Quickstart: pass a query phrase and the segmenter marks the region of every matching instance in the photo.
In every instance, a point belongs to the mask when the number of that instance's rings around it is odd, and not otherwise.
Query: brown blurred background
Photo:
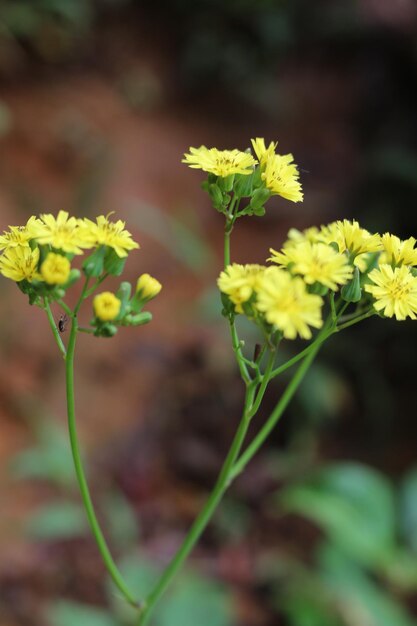
[[[212,486],[240,415],[242,393],[215,287],[222,260],[222,220],[199,187],[203,175],[179,163],[191,144],[246,149],[252,136],[278,141],[281,152],[293,152],[301,172],[306,201],[301,205],[273,199],[264,218],[241,219],[233,235],[232,254],[235,261],[264,263],[269,247],[279,247],[291,225],[301,228],[345,217],[358,219],[369,230],[393,232],[404,238],[416,235],[417,167],[417,5],[414,0],[155,0],[0,0],[0,230],[26,222],[30,215],[64,209],[80,217],[116,212],[142,247],[128,258],[126,280],[148,271],[165,285],[151,307],[155,320],[147,327],[123,330],[111,340],[80,336],[76,373],[78,422],[94,498],[114,552],[133,587],[142,595],[179,543]],[[417,624],[416,326],[411,322],[398,323],[376,319],[350,330],[327,344],[276,433],[232,489],[194,553],[193,558],[155,615],[154,626],[412,626]],[[63,366],[42,312],[29,306],[13,282],[1,278],[0,313],[0,626],[124,626],[135,622],[109,583],[81,511],[66,439]],[[283,382],[277,382],[267,395],[263,420],[281,391]],[[252,329],[241,326],[248,343],[255,339]]]

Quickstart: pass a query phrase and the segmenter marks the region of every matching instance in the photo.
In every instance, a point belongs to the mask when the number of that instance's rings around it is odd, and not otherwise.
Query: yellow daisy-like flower
[[[319,240],[326,244],[337,243],[340,253],[347,251],[353,256],[369,252],[376,252],[382,249],[381,238],[379,234],[371,234],[366,229],[362,228],[356,220],[350,221],[346,219],[337,221],[322,227],[319,236]]]
[[[224,178],[233,174],[239,174],[248,175],[252,173],[253,169],[257,162],[250,153],[240,151],[236,149],[232,150],[219,150],[215,148],[208,149],[207,147],[203,146],[197,148],[190,147],[190,153],[184,155],[182,162],[193,168],[202,170]]]
[[[14,281],[18,282],[25,280],[31,282],[34,280],[43,280],[38,272],[39,254],[39,248],[32,249],[28,246],[24,245],[8,248],[0,258],[0,273]]]
[[[417,311],[417,277],[414,277],[410,270],[407,266],[403,266],[393,269],[389,264],[381,264],[379,268],[371,271],[368,276],[374,285],[365,284],[365,290],[370,293],[375,298],[374,307],[377,311],[382,311],[386,317],[391,317],[395,316],[398,321],[405,320],[407,316],[413,319],[417,319],[416,315]]]
[[[158,280],[146,273],[141,275],[138,279],[136,287],[136,293],[140,293],[140,297],[149,300],[157,296],[162,288],[161,284]]]
[[[413,236],[406,240],[402,240],[398,237],[389,233],[385,233],[381,238],[383,248],[383,252],[381,256],[380,261],[388,264],[398,266],[402,265],[413,266],[417,266],[417,249],[415,249],[416,240]]]
[[[307,284],[313,284],[317,282],[332,290],[337,290],[339,285],[345,284],[352,278],[353,270],[346,256],[338,253],[331,247],[322,243],[313,243],[306,241],[285,249],[281,252],[270,249],[272,256],[268,260],[278,264],[280,267],[288,267],[291,263],[291,272],[295,274],[301,274]]]
[[[90,247],[81,234],[78,221],[75,217],[69,217],[68,212],[60,210],[57,217],[50,214],[43,214],[36,220],[33,223],[26,225],[31,238],[35,239],[40,245],[49,245],[64,252],[72,254],[83,254],[82,248],[86,248]]]
[[[275,150],[278,142],[270,142],[268,149],[265,144],[265,140],[262,138],[251,139],[252,146],[262,168],[270,157],[275,154]]]
[[[293,202],[299,202],[303,200],[303,196],[301,184],[299,181],[299,172],[297,166],[293,161],[293,154],[282,155],[274,154],[267,159],[265,164],[265,168],[261,176],[264,181],[267,188],[273,193],[281,196]]]
[[[298,335],[305,339],[310,339],[312,335],[310,327],[320,328],[323,324],[321,312],[323,301],[320,296],[308,293],[304,281],[299,277],[292,277],[287,271],[277,268],[269,268],[265,272],[260,286],[257,292],[257,301],[255,305],[259,311],[263,313],[267,322],[273,325],[282,332],[286,339],[295,339]]]
[[[102,321],[110,321],[115,319],[118,315],[120,311],[121,305],[121,301],[111,292],[107,291],[99,294],[94,297],[93,302],[93,307],[96,317]]]
[[[139,245],[133,240],[130,232],[125,229],[125,222],[121,220],[114,222],[109,221],[109,216],[97,216],[96,223],[86,218],[79,221],[80,233],[83,239],[87,242],[89,247],[93,247],[103,245],[113,248],[117,255],[121,258],[126,257],[129,251],[139,248]]]
[[[319,236],[320,230],[315,226],[313,226],[301,231],[295,228],[291,228],[288,232],[288,238],[283,247],[286,248],[296,244],[302,243],[307,241],[313,243],[319,241]]]
[[[32,215],[25,226],[10,226],[8,231],[4,231],[2,236],[0,234],[0,251],[5,250],[16,247],[29,246],[29,242],[32,237],[30,231],[31,226],[37,222],[37,218]]]
[[[51,284],[61,285],[66,283],[69,277],[70,271],[71,270],[70,261],[65,257],[59,254],[53,253],[49,253],[41,265],[40,270],[42,277],[46,283]]]
[[[235,306],[236,313],[243,313],[243,309],[242,304],[248,301],[252,296],[260,284],[260,279],[267,267],[254,264],[243,265],[234,263],[226,268],[220,275],[217,281],[218,286],[221,292],[227,295],[231,301]]]

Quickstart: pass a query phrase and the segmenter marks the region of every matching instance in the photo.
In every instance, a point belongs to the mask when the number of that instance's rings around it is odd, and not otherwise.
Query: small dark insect
[[[58,329],[60,333],[62,333],[66,331],[67,325],[69,321],[69,319],[67,315],[65,314],[63,315],[61,315],[58,321]]]

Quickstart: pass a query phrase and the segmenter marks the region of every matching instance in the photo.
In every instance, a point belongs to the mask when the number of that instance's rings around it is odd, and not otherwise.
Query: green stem
[[[104,273],[101,277],[98,278],[94,284],[88,291],[86,289],[83,295],[83,299],[85,299],[89,297],[97,288],[108,276],[109,275],[108,273]]]
[[[111,577],[116,586],[131,605],[139,609],[139,604],[129,590],[124,582],[120,573],[111,555],[106,542],[99,525],[94,509],[83,467],[79,448],[76,428],[75,417],[74,382],[74,358],[76,337],[78,326],[76,311],[74,311],[68,345],[66,361],[66,381],[68,424],[71,447],[75,469],[82,497],[88,520],[102,558]],[[84,289],[76,308],[80,306],[86,290],[87,281]]]
[[[246,365],[245,360],[242,354],[242,346],[241,346],[234,320],[230,319],[230,329],[232,341],[233,349],[235,353],[241,376],[247,386],[250,383],[251,379]]]
[[[137,626],[145,626],[148,622],[153,609],[172,579],[181,567],[208,524],[225,492],[231,483],[230,473],[242,446],[250,421],[249,412],[252,404],[255,388],[252,384],[246,391],[243,415],[230,449],[222,468],[215,486],[204,507],[194,522],[183,543],[165,570],[154,588],[144,602],[139,621]]]
[[[67,356],[65,345],[64,345],[60,335],[51,311],[50,305],[47,299],[45,297],[44,302],[44,306],[52,332],[59,349],[64,359],[66,359],[66,354]]]
[[[61,300],[57,300],[57,304],[61,307],[70,318],[72,318],[73,314],[73,312],[71,308],[62,300],[60,299]]]
[[[231,479],[236,478],[243,470],[262,445],[273,429],[282,415],[299,386],[312,363],[319,349],[322,342],[310,346],[311,350],[306,357],[297,370],[295,374],[289,383],[279,401],[265,424],[260,431],[235,464],[231,472]]]
[[[288,369],[302,359],[308,355],[315,347],[320,345],[336,331],[333,329],[323,334],[321,332],[314,341],[307,347],[299,353],[277,368],[273,370],[270,376],[270,379],[274,378],[282,373]]]
[[[339,326],[337,326],[336,331],[340,331],[345,329],[376,314],[376,310],[372,309],[361,315],[344,323]]]
[[[272,368],[274,364],[276,353],[275,351],[271,351],[270,353],[265,371],[263,375],[262,381],[257,394],[256,395],[252,408],[249,413],[249,417],[252,418],[258,411],[265,393],[266,389],[271,379]]]

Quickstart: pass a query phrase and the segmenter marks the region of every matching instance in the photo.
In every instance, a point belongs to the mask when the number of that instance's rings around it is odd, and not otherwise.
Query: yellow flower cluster
[[[218,288],[227,298],[234,313],[246,314],[251,320],[281,332],[283,337],[291,339],[299,336],[308,340],[311,336],[311,328],[320,328],[322,324],[322,309],[327,291],[340,292],[341,299],[347,302],[361,302],[364,309],[372,307],[384,317],[394,317],[398,320],[417,319],[417,278],[416,274],[417,260],[416,240],[412,238],[403,241],[391,234],[371,234],[356,221],[342,220],[320,227],[312,227],[302,232],[291,228],[287,240],[280,251],[270,249],[272,266],[232,264],[219,275]],[[352,297],[351,287],[358,289],[358,297]]]
[[[110,221],[109,216],[99,216],[95,223],[88,219],[71,218],[66,211],[59,211],[58,215],[46,214],[31,217],[25,226],[12,226],[0,236],[0,273],[16,282],[27,281],[31,284],[35,281],[43,281],[50,285],[64,285],[70,275],[70,262],[73,255],[83,254],[84,250],[89,250],[104,246],[114,251],[117,256],[122,259],[132,250],[139,247],[125,228],[124,222],[120,220],[114,222]],[[40,250],[45,250],[44,254],[40,256]]]
[[[293,161],[293,154],[280,155],[276,153],[277,142],[271,142],[267,148],[263,138],[257,138],[251,140],[256,159],[250,153],[237,150],[219,150],[215,148],[208,149],[204,144],[198,148],[190,147],[189,152],[185,154],[182,162],[193,168],[199,169],[221,178],[225,178],[236,175],[248,176],[255,173],[259,165],[259,184],[265,188],[273,195],[279,195],[293,202],[298,202],[303,200],[302,188],[299,179],[299,171],[297,166]]]

